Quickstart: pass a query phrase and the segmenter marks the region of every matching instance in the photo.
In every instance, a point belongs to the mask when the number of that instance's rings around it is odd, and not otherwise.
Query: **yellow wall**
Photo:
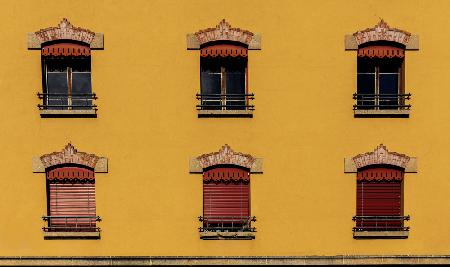
[[[323,255],[368,254],[450,254],[450,204],[449,157],[450,141],[446,133],[450,131],[449,90],[450,52],[448,48],[450,28],[450,1],[361,1],[302,1],[272,0],[182,1],[171,0],[95,1],[44,0],[8,1],[1,2],[0,92],[4,102],[0,107],[0,189],[0,255]],[[40,102],[35,94],[41,90],[40,51],[27,50],[25,34],[58,24],[64,16],[76,26],[105,34],[105,50],[92,52],[93,91],[98,94],[98,119],[41,119],[36,105]],[[185,34],[215,26],[223,17],[233,25],[262,35],[262,51],[249,51],[249,88],[256,96],[254,118],[198,119],[195,108],[195,95],[199,89],[199,52],[186,50]],[[344,35],[375,25],[381,18],[394,27],[420,35],[420,51],[406,51],[406,91],[412,93],[412,113],[409,119],[354,119],[352,94],[356,91],[356,51],[344,51]],[[43,240],[41,216],[46,213],[45,174],[32,174],[30,158],[62,149],[70,140],[79,150],[109,157],[109,173],[96,175],[97,214],[103,218],[101,240]],[[188,157],[216,151],[226,143],[237,151],[264,158],[264,174],[252,175],[252,214],[258,218],[256,239],[251,241],[203,241],[199,239],[197,218],[202,212],[202,175],[188,173]],[[404,240],[353,240],[352,232],[355,203],[356,175],[343,173],[343,158],[373,150],[381,142],[390,150],[418,157],[418,173],[405,175],[405,215],[411,215],[409,239]]]

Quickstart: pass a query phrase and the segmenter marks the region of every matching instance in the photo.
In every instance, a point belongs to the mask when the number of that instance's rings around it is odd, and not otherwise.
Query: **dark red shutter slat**
[[[356,216],[403,216],[402,197],[403,171],[387,168],[372,168],[361,171],[358,171],[357,192],[357,199]],[[357,220],[357,227],[364,227],[377,226],[400,227],[403,225],[403,220],[399,219],[400,220],[378,220],[378,222],[372,222]]]
[[[49,223],[50,229],[58,231],[68,231],[76,229],[84,231],[94,230],[96,223],[95,186],[94,173],[92,170],[76,167],[62,167],[47,172],[48,188],[49,216],[91,216],[91,218],[50,218]]]

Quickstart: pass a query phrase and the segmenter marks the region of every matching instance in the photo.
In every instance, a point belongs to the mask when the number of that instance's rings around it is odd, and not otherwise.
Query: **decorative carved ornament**
[[[95,33],[87,29],[79,28],[80,27],[75,27],[64,17],[57,27],[51,27],[37,31],[35,34],[40,41],[42,43],[50,41],[59,40],[73,40],[83,42],[89,44],[91,44],[94,39]]]
[[[355,164],[357,169],[367,166],[371,165],[384,164],[396,166],[403,168],[405,168],[410,160],[410,157],[406,156],[406,155],[393,152],[389,152],[386,147],[381,143],[373,152],[369,152],[364,154],[360,154],[352,158]]]
[[[373,41],[389,41],[396,42],[402,44],[406,46],[410,39],[411,35],[410,33],[399,29],[394,28],[390,28],[388,24],[382,20],[373,28],[368,28],[364,30],[356,32],[352,35],[355,37],[358,46],[365,43]]]
[[[205,169],[205,168],[216,165],[224,164],[235,165],[243,167],[250,169],[255,161],[255,159],[251,155],[235,152],[231,148],[231,147],[226,144],[217,152],[202,155],[196,158],[200,164],[201,168]]]
[[[45,168],[61,164],[72,163],[94,168],[98,161],[99,157],[93,154],[89,154],[82,152],[78,152],[73,145],[69,143],[61,152],[55,152],[41,156],[40,158]]]
[[[196,32],[195,35],[200,45],[210,42],[223,40],[230,41],[234,41],[249,45],[252,39],[254,34],[251,32],[246,30],[242,30],[238,28],[232,28],[230,24],[223,19],[215,28],[209,28]]]

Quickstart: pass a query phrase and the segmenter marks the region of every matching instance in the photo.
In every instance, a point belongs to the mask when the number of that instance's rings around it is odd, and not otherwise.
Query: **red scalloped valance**
[[[221,181],[249,181],[250,179],[250,173],[247,171],[239,168],[235,168],[231,167],[225,168],[218,167],[204,172],[203,175],[203,180],[206,182],[212,181],[216,182]]]
[[[225,44],[217,44],[219,45],[214,45],[205,47],[201,49],[201,54],[200,52],[201,57],[230,57],[228,56],[235,57],[247,57],[248,55],[248,49],[244,47],[235,45]]]
[[[42,55],[45,56],[77,56],[75,57],[82,56],[90,56],[90,47],[86,45],[83,45],[71,43],[57,43],[59,44],[55,44],[44,46],[42,49]]]
[[[404,49],[391,46],[370,46],[366,47],[360,48],[358,50],[358,57],[380,58],[404,58],[405,54],[405,53]]]
[[[391,181],[395,180],[400,181],[402,180],[404,176],[404,172],[400,170],[389,168],[375,167],[377,168],[371,168],[363,170],[357,172],[357,180],[360,181],[364,180],[367,181]]]
[[[48,180],[60,180],[67,179],[72,180],[70,179],[85,180],[95,180],[94,171],[87,169],[79,167],[60,167],[62,168],[58,168],[48,171],[46,176]]]

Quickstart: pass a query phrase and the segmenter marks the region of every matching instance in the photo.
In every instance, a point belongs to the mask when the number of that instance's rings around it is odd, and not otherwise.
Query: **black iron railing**
[[[356,104],[352,106],[354,110],[409,110],[412,105],[406,104],[406,100],[410,100],[411,95],[410,93],[406,94],[361,94],[355,93],[353,95],[353,99],[356,100]]]
[[[196,106],[198,110],[254,110],[254,105],[250,104],[250,100],[254,100],[254,93],[250,94],[197,94],[196,97],[201,103]]]
[[[409,227],[404,227],[404,221],[409,221],[411,216],[406,216],[354,216],[352,220],[356,222],[356,225],[353,229],[353,231],[408,231]]]
[[[208,217],[199,216],[199,221],[203,222],[203,226],[199,228],[200,232],[212,231],[215,232],[256,232],[256,228],[251,226],[251,222],[256,222],[256,216],[206,216]]]
[[[100,228],[96,226],[96,222],[101,221],[101,218],[98,216],[42,216],[42,218],[48,225],[43,227],[44,232],[99,232]]]
[[[97,99],[96,93],[88,94],[68,94],[46,93],[36,93],[39,99],[43,100],[43,104],[38,104],[38,108],[41,110],[97,110],[97,106],[92,102]]]

